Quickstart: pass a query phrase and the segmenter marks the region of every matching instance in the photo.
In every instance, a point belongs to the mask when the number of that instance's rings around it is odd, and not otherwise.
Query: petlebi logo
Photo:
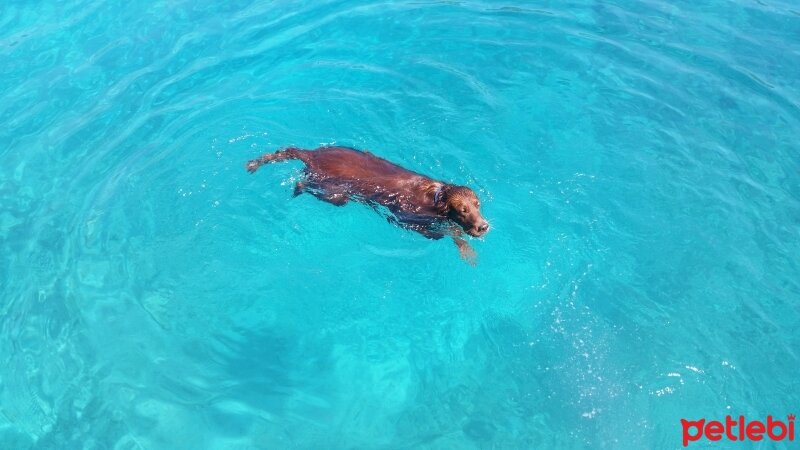
[[[724,422],[715,420],[709,421],[705,419],[691,420],[681,419],[682,431],[682,442],[684,447],[688,446],[690,442],[695,442],[704,437],[710,441],[719,441],[723,439],[731,441],[760,441],[765,438],[775,441],[795,441],[795,414],[788,414],[786,421],[779,420],[770,415],[764,421],[756,420],[749,420],[744,416],[739,416],[737,421],[730,415],[726,416]]]

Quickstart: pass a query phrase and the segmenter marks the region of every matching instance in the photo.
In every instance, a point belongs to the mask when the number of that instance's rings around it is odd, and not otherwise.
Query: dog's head
[[[480,203],[476,195],[473,190],[467,187],[454,185],[443,185],[437,191],[435,198],[435,202],[440,213],[456,223],[468,234],[474,237],[480,237],[487,233],[489,229],[489,223],[482,217],[480,210]]]

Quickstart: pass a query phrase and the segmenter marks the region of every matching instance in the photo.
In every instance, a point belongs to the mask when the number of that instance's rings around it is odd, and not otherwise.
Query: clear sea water
[[[680,418],[800,414],[800,6],[788,0],[694,2],[689,0],[388,2],[320,1],[5,1],[0,6],[0,447],[7,449],[636,449],[681,448]],[[306,195],[292,199],[299,163],[268,166],[252,176],[244,171],[245,160],[290,144],[310,148],[331,143],[365,148],[414,170],[476,188],[493,230],[473,244],[480,256],[476,268],[461,262],[452,242],[428,240],[393,226],[364,206],[334,207]],[[785,448],[768,440],[736,448]],[[705,441],[693,448],[726,448],[730,443]]]

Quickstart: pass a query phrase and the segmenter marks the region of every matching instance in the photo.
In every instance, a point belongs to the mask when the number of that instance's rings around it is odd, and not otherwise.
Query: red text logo
[[[776,420],[770,414],[765,421],[748,421],[744,416],[740,416],[735,421],[732,416],[727,415],[724,422],[713,420],[708,422],[704,419],[691,421],[685,419],[681,419],[683,434],[683,446],[686,447],[691,442],[697,441],[704,437],[711,441],[718,441],[722,439],[733,441],[760,441],[766,437],[773,441],[794,441],[795,435],[795,414],[789,414],[786,421]]]

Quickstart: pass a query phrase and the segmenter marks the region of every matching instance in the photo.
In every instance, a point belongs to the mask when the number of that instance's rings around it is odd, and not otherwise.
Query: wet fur
[[[466,241],[460,237],[462,230],[474,236],[480,236],[488,230],[488,224],[480,214],[478,198],[471,189],[442,182],[409,170],[367,152],[345,147],[322,147],[312,151],[295,148],[287,148],[274,153],[269,153],[248,162],[246,168],[252,173],[265,164],[290,160],[301,160],[305,165],[303,180],[295,185],[294,196],[307,192],[322,200],[341,207],[352,200],[367,204],[373,207],[383,207],[391,211],[390,220],[405,228],[415,231],[431,239],[439,239],[447,235],[452,236],[463,258],[474,263],[475,253]]]

